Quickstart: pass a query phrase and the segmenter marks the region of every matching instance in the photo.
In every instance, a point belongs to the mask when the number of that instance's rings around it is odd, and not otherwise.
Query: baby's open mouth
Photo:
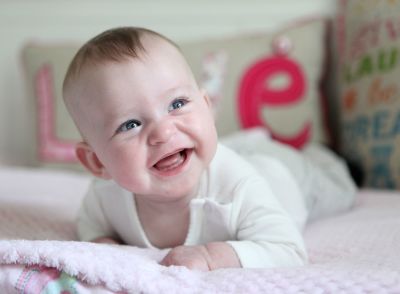
[[[186,160],[188,156],[188,149],[183,149],[179,151],[177,151],[177,152],[167,156],[158,161],[153,167],[159,171],[163,172],[172,170],[177,168],[183,164]]]

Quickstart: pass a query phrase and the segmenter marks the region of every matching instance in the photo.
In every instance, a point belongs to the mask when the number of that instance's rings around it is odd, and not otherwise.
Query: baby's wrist
[[[92,240],[91,241],[91,242],[96,243],[114,244],[120,244],[120,242],[118,242],[115,238],[109,237],[100,237],[96,238]]]
[[[208,258],[207,260],[210,270],[221,268],[241,267],[241,264],[236,252],[228,243],[224,242],[211,242],[204,245],[207,250]]]
[[[218,267],[213,257],[212,250],[212,245],[211,247],[209,242],[208,244],[202,245],[203,249],[203,255],[207,263],[208,269],[211,271],[217,269]]]
[[[223,261],[221,265],[220,257],[221,257],[219,252],[221,248],[221,242],[212,242],[207,244],[203,246],[205,246],[207,253],[207,262],[210,270],[214,270],[220,268],[220,267],[224,267],[223,263]]]

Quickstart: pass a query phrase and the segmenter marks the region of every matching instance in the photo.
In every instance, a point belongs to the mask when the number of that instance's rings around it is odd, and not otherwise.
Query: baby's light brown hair
[[[146,35],[160,38],[165,40],[174,46],[179,49],[178,45],[166,37],[154,31],[148,29],[137,27],[120,27],[104,31],[88,41],[81,47],[71,61],[64,79],[63,88],[63,92],[65,91],[70,81],[79,76],[80,71],[87,66],[93,66],[107,62],[113,61],[116,62],[121,62],[129,58],[140,58],[140,53],[144,53],[146,50],[140,40]]]

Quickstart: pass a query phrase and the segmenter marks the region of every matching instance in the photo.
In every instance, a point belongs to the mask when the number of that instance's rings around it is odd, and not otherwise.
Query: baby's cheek
[[[203,130],[204,134],[203,139],[204,137],[206,151],[208,159],[211,160],[215,153],[217,146],[218,141],[218,137],[217,132],[214,125],[210,125],[207,127],[208,128]]]
[[[113,178],[119,185],[132,192],[141,191],[146,184],[145,172],[134,165],[127,164],[127,162],[119,162],[120,168],[114,171]]]
[[[146,184],[147,182],[145,178],[143,177],[139,177],[136,175],[132,175],[130,176],[124,176],[119,183],[119,184],[127,190],[132,192],[133,193],[138,193],[144,190],[145,190],[148,185]]]

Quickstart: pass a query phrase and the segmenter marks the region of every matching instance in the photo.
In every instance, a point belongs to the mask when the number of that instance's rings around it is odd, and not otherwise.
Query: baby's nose
[[[176,133],[176,129],[175,125],[172,121],[168,120],[164,120],[153,124],[152,128],[148,138],[150,146],[151,145],[156,145],[168,142],[172,136]]]

